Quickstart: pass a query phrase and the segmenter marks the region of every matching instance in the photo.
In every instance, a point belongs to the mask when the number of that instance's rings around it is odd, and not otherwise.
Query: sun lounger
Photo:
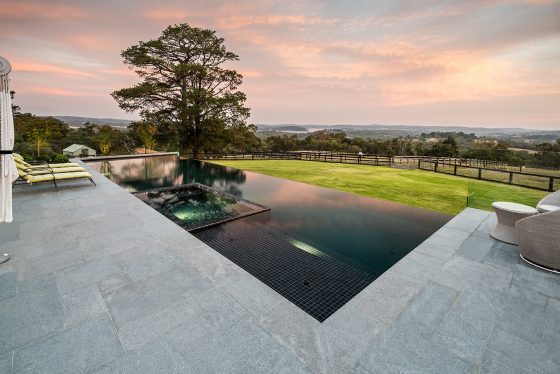
[[[46,165],[44,165],[33,167],[29,167],[22,163],[16,161],[16,167],[24,172],[24,173],[33,175],[48,174],[54,172],[58,173],[73,172],[84,172],[86,171],[83,167],[79,166],[60,167],[56,168],[51,168]]]
[[[52,164],[46,163],[38,165],[32,165],[26,162],[21,155],[15,153],[13,154],[14,160],[18,163],[23,164],[25,167],[33,169],[34,168],[42,168],[47,167],[52,168],[77,167],[81,167],[79,164],[75,163],[54,163]]]
[[[88,179],[91,183],[95,185],[95,183],[92,177],[87,171],[65,172],[58,173],[51,169],[45,173],[33,174],[24,170],[24,169],[18,167],[19,179],[13,184],[16,184],[19,180],[24,181],[29,184],[48,182],[53,182],[56,188],[58,189],[57,181],[66,180]]]

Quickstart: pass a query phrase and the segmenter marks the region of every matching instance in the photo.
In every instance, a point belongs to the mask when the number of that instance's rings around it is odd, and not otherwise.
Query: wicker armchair
[[[559,206],[560,208],[560,190],[557,191],[552,193],[546,196],[542,199],[541,199],[537,205],[537,209],[541,212],[546,211],[542,209],[539,209],[539,206],[546,206],[544,205],[553,206]]]
[[[536,266],[546,270],[560,273],[560,210],[558,210],[525,218],[516,222],[515,227],[520,250],[521,257],[526,261]]]

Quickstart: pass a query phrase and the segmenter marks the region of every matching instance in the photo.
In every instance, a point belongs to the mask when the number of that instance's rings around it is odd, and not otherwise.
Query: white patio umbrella
[[[12,154],[14,143],[14,126],[8,75],[11,70],[11,65],[6,59],[0,56],[0,223],[7,223],[12,222],[13,218],[12,213],[12,183],[18,178],[18,172]],[[0,254],[0,263],[7,261],[9,258],[7,254]]]

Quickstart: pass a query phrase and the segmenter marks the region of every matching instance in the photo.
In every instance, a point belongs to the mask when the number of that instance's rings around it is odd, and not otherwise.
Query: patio
[[[91,171],[98,187],[68,181],[58,192],[49,186],[18,186],[14,192],[14,223],[0,226],[0,253],[8,251],[13,259],[0,266],[0,373],[71,373],[264,372],[367,373],[386,372],[525,372],[560,373],[560,277],[527,266],[519,257],[516,247],[493,240],[488,234],[495,221],[493,213],[469,208],[462,212],[324,322],[318,322],[227,259],[98,173]]]

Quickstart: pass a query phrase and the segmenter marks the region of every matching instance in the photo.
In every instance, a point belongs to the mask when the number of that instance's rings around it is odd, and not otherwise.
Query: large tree
[[[242,82],[242,75],[224,66],[226,63],[238,60],[238,56],[225,48],[224,39],[216,36],[215,31],[193,27],[185,24],[169,26],[159,38],[132,46],[122,52],[123,61],[143,79],[138,85],[113,92],[113,96],[121,108],[129,112],[139,111],[145,121],[156,124],[159,128],[173,131],[183,150],[192,150],[196,158],[212,141],[212,137],[221,135],[228,128],[245,124],[249,114],[249,108],[245,107],[246,95],[237,89]]]

